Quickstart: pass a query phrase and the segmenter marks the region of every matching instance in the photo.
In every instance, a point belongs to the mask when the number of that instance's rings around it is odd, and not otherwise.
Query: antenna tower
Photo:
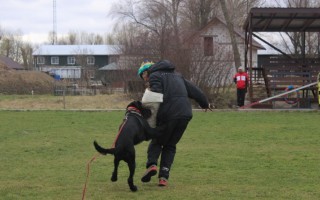
[[[57,40],[56,42],[57,38],[57,31],[56,16],[56,0],[53,0],[53,24],[52,39],[52,43],[53,45],[56,44]]]

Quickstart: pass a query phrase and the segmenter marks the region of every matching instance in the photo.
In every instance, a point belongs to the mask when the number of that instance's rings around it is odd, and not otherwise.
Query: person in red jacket
[[[245,72],[244,67],[240,66],[238,69],[238,73],[236,73],[234,77],[234,81],[236,85],[237,89],[237,106],[242,107],[240,106],[244,106],[245,96],[245,95],[247,91],[248,81],[249,81],[248,74]]]

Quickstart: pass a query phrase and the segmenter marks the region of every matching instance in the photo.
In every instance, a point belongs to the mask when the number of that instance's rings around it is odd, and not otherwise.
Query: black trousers
[[[167,122],[161,129],[162,134],[160,138],[152,140],[149,145],[148,149],[148,153],[147,168],[152,165],[158,165],[158,159],[161,153],[159,176],[167,179],[169,178],[169,174],[176,152],[176,145],[180,140],[183,134],[186,129],[190,119],[177,119],[173,120]]]
[[[240,107],[244,105],[246,90],[247,89],[237,89],[237,105]]]

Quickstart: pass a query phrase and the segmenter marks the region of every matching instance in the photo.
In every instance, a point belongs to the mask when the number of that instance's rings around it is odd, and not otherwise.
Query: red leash
[[[121,134],[122,130],[124,126],[127,121],[127,119],[125,119],[121,125],[120,127],[117,135],[116,138],[113,143],[112,148],[115,148],[115,146],[120,134]]]
[[[99,152],[98,154],[97,154],[94,156],[93,157],[87,164],[87,174],[85,183],[82,194],[82,200],[86,199],[85,198],[85,196],[87,185],[88,180],[90,172],[90,165],[97,157],[101,155]]]

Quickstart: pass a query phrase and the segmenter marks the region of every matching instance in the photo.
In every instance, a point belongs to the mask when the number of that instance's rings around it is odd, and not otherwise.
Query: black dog
[[[103,155],[110,154],[114,155],[114,170],[112,174],[111,181],[117,181],[117,175],[119,163],[121,160],[125,161],[128,165],[130,173],[129,177],[127,181],[131,191],[137,191],[137,188],[134,184],[133,178],[135,171],[136,164],[135,163],[135,150],[134,145],[138,144],[145,140],[148,140],[157,136],[158,132],[150,127],[146,120],[148,118],[151,116],[151,112],[149,108],[144,107],[140,101],[132,101],[127,107],[124,121],[120,126],[118,135],[116,139],[112,148],[106,149],[98,145],[98,143],[94,140],[94,146],[97,151]]]

